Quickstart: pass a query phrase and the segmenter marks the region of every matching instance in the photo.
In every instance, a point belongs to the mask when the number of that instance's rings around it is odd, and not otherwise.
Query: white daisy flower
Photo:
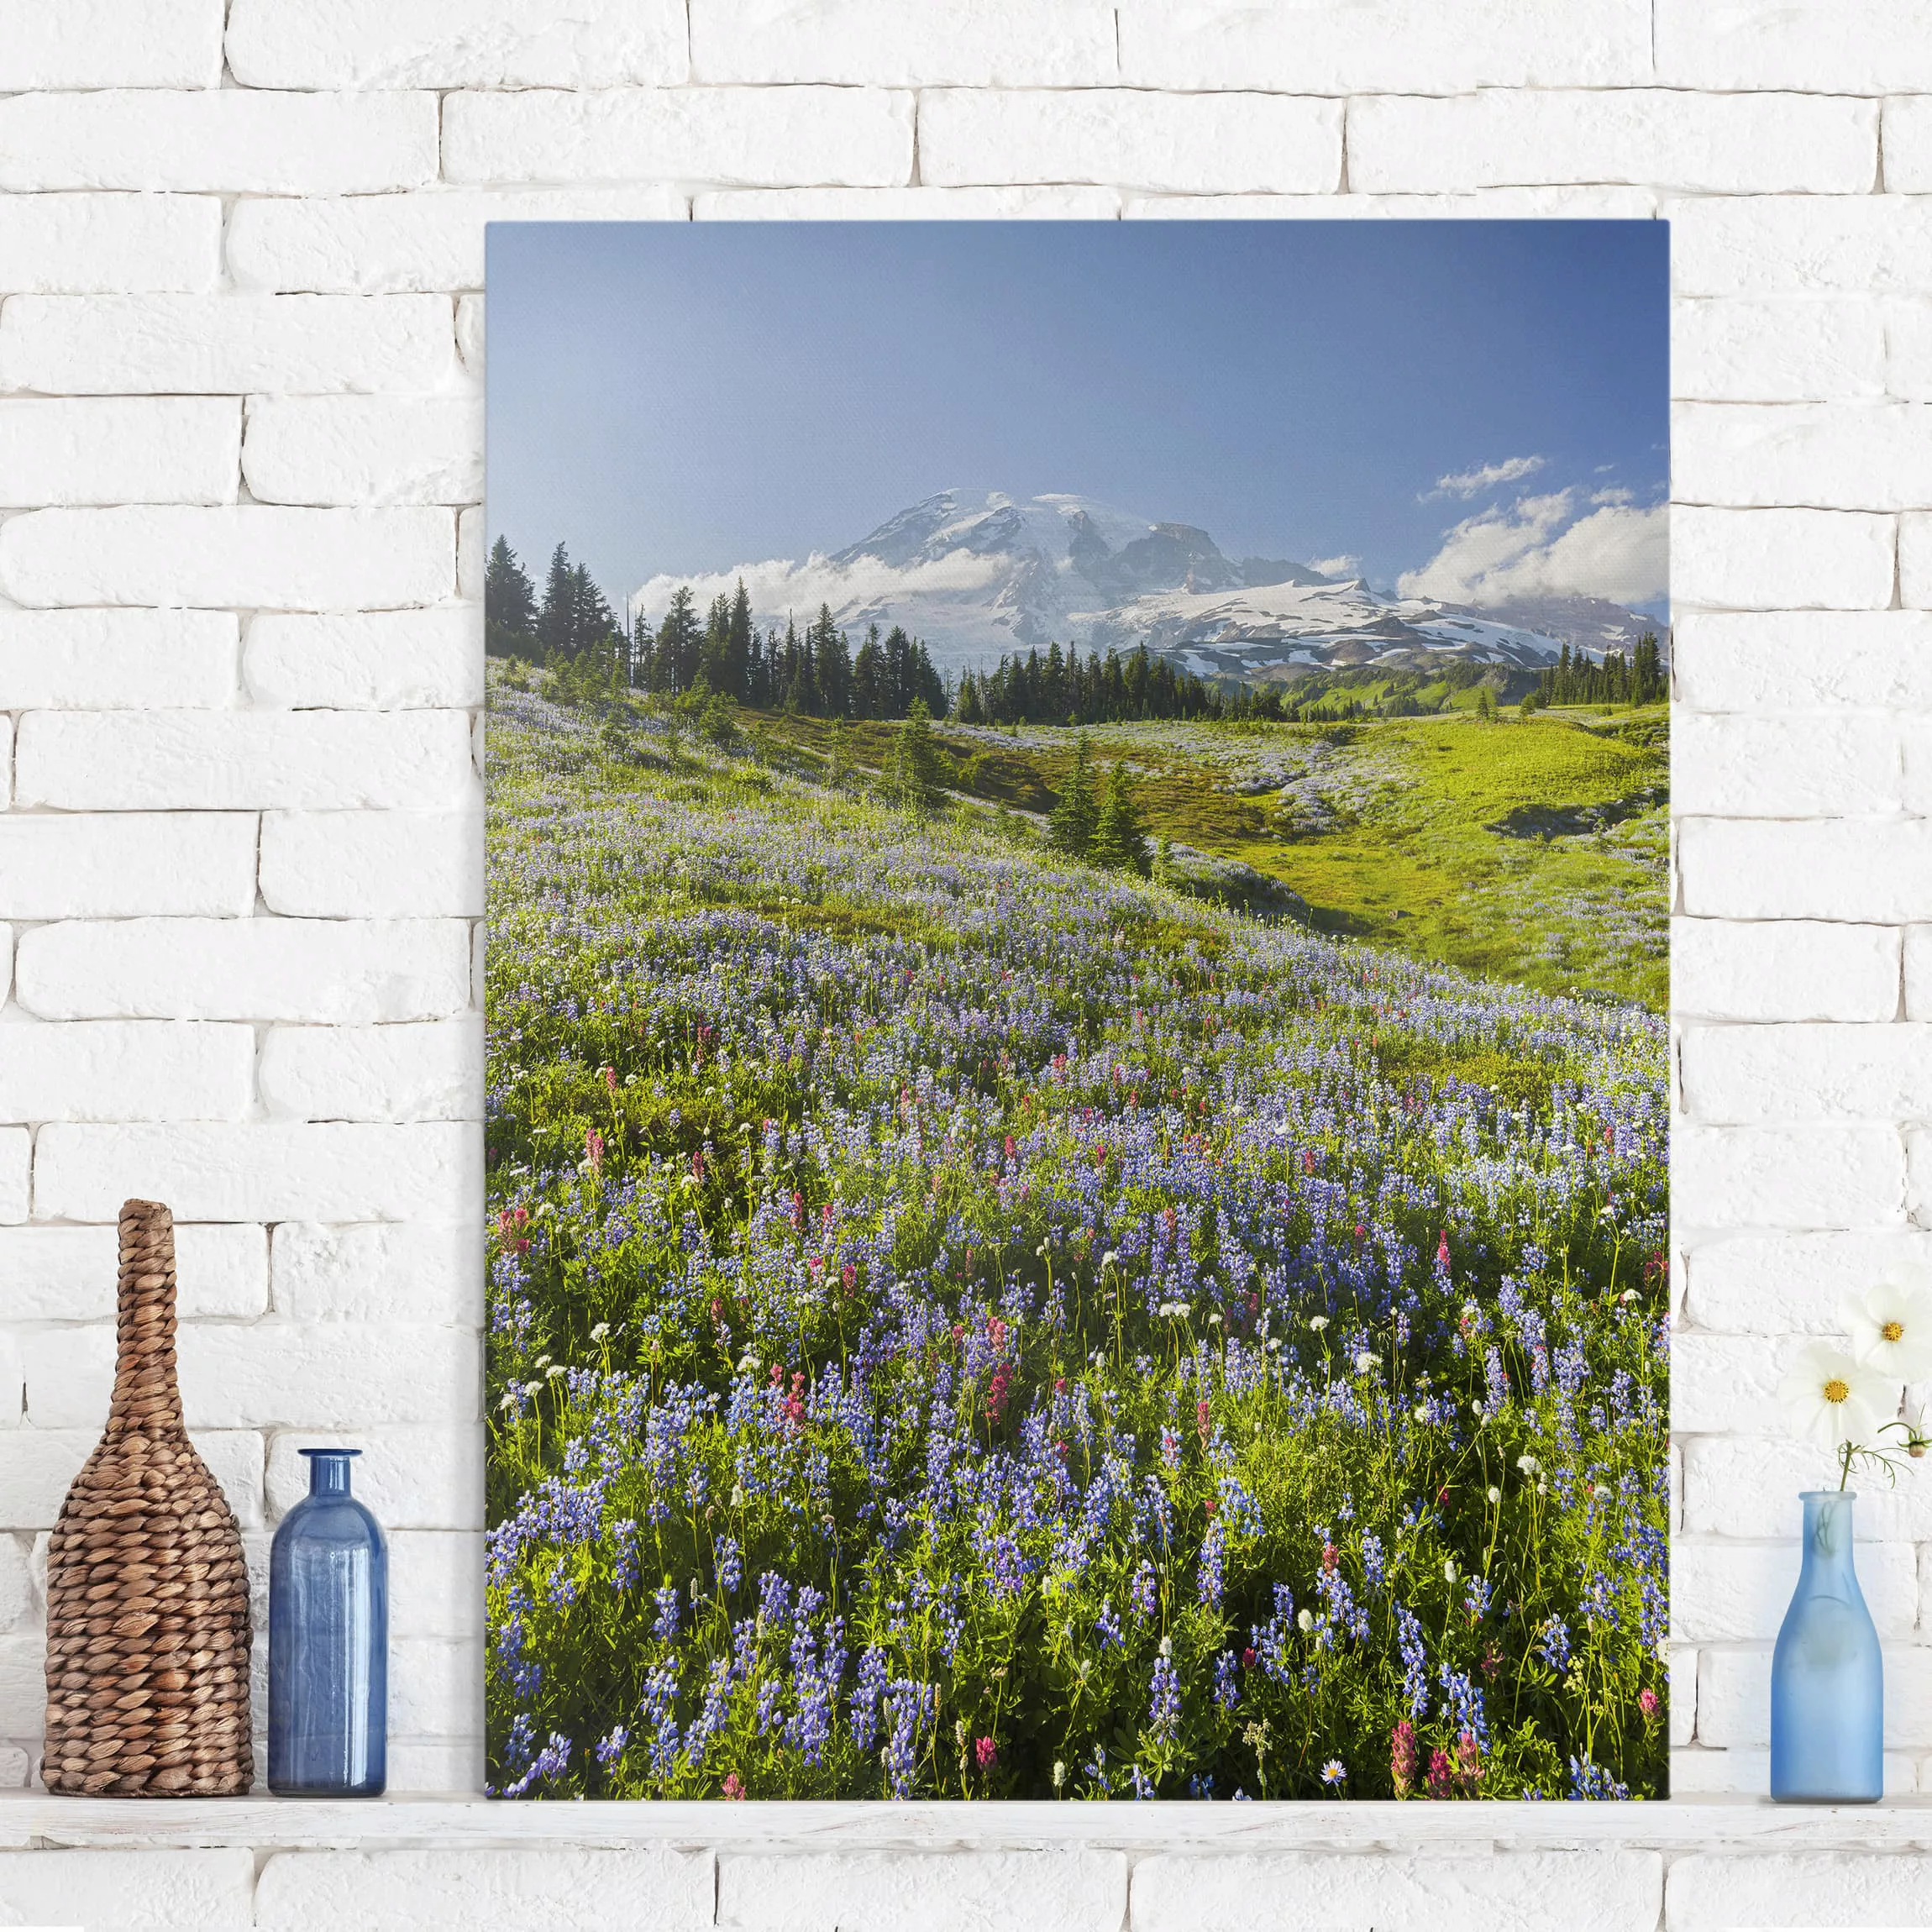
[[[1875,1441],[1881,1425],[1892,1419],[1897,1403],[1897,1379],[1885,1370],[1860,1362],[1828,1343],[1818,1342],[1801,1350],[1779,1385],[1778,1398],[1804,1435],[1832,1449],[1848,1442],[1868,1446]]]
[[[1848,1295],[1840,1307],[1840,1319],[1851,1338],[1852,1356],[1861,1363],[1882,1371],[1892,1380],[1901,1383],[1921,1379],[1932,1372],[1932,1292],[1919,1279],[1895,1277],[1865,1291]]]

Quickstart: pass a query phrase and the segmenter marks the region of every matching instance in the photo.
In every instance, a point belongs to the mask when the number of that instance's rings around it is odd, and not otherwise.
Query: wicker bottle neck
[[[162,1204],[130,1201],[123,1207],[119,1223],[120,1254],[117,1325],[117,1365],[108,1435],[183,1433],[176,1358],[176,1269],[171,1213]]]

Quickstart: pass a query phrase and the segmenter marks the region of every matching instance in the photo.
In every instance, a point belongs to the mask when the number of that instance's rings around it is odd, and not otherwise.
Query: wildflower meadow
[[[864,776],[816,783],[735,747],[678,739],[627,699],[617,719],[496,680],[490,716],[487,1147],[489,1207],[488,1782],[504,1798],[1167,1799],[1639,1798],[1666,1793],[1667,1307],[1666,1031],[1650,1008],[1478,978],[1057,857],[1013,815],[886,801]]]

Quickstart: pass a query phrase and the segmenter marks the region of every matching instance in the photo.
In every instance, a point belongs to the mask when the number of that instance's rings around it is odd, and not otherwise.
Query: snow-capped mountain
[[[1178,522],[1152,522],[1075,495],[1009,497],[946,491],[898,512],[854,544],[805,559],[753,563],[701,579],[656,575],[633,595],[632,609],[656,623],[679,583],[689,583],[701,606],[743,578],[759,622],[806,621],[823,602],[848,634],[896,623],[925,641],[942,670],[989,665],[1002,654],[1057,642],[1090,648],[1147,647],[1206,675],[1291,678],[1310,669],[1373,664],[1394,670],[1446,655],[1519,667],[1541,666],[1566,642],[1595,651],[1628,647],[1646,626],[1641,617],[1588,600],[1546,599],[1551,610],[1486,612],[1374,590],[1361,577],[1336,578],[1284,559],[1227,559],[1205,530]]]

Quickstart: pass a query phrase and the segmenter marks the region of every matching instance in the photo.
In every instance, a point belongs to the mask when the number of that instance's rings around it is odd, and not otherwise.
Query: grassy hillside
[[[1202,723],[1095,727],[1091,737],[1099,761],[1129,764],[1152,832],[1282,881],[1306,900],[1316,930],[1370,939],[1420,958],[1518,981],[1546,992],[1585,991],[1635,1000],[1662,1011],[1667,996],[1667,712],[1659,706],[1614,713],[1572,709],[1485,722],[1470,712],[1330,726]],[[1050,810],[1072,755],[1073,732],[1044,727],[944,730],[953,785],[973,797],[1033,814]],[[765,722],[772,739],[811,759],[824,753],[832,728],[819,720],[777,717]],[[850,727],[851,756],[863,765],[884,758],[893,727]]]
[[[989,837],[971,808],[902,812],[857,777],[835,789],[669,732],[665,717],[549,702],[491,690],[487,1002],[489,1785],[505,1797],[991,1798],[1662,1796],[1666,1783],[1667,1046],[1662,1021],[1634,1006],[1562,1000],[1268,921],[1046,853],[1009,818]],[[1189,826],[1279,804],[1292,765],[1297,811],[1351,813],[1355,827],[1242,837],[1289,855],[1376,827],[1397,851],[1419,768],[1468,822],[1547,802],[1478,754],[1512,734],[1441,727],[1326,745],[1277,735],[1104,733]],[[1635,748],[1559,726],[1523,732],[1578,789],[1613,790]],[[958,748],[976,783],[1050,784],[1063,736]]]

